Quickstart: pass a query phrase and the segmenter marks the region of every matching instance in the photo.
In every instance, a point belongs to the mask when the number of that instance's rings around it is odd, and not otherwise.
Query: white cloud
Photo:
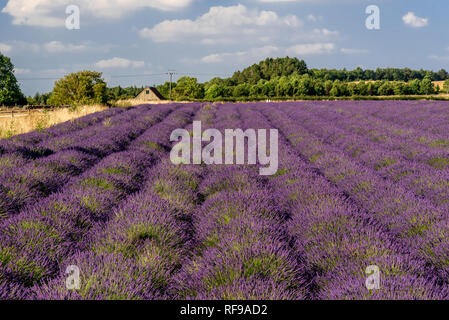
[[[365,49],[355,49],[345,48],[341,48],[340,51],[341,53],[346,54],[365,54],[369,53],[369,51]]]
[[[41,44],[29,42],[21,41],[14,41],[7,44],[5,43],[0,43],[0,51],[9,52],[14,52],[15,54],[30,53],[28,52],[39,53],[57,54],[60,53],[76,53],[88,51],[94,51],[107,52],[110,50],[110,46],[104,45],[104,46],[96,44],[95,45],[91,42],[85,42],[80,44],[64,43],[60,41],[53,41]]]
[[[293,30],[297,31],[303,26],[303,22],[299,18],[294,15],[289,15],[281,17],[276,13],[272,11],[262,11],[255,9],[252,10],[243,5],[239,5],[226,7],[221,6],[211,7],[209,11],[195,20],[166,20],[156,25],[152,28],[145,28],[140,31],[140,35],[145,38],[151,39],[155,42],[173,42],[197,40],[204,44],[229,43],[248,40],[255,41],[269,41],[281,35],[283,30]]]
[[[0,53],[5,54],[7,54],[11,52],[12,50],[12,46],[4,43],[0,43]]]
[[[191,4],[194,0],[115,0],[113,1],[101,0],[9,0],[2,12],[13,16],[13,24],[24,25],[50,27],[59,27],[64,26],[66,17],[65,12],[65,8],[69,5],[78,5],[81,10],[81,14],[95,17],[108,18],[119,18],[129,13],[144,8],[153,8],[167,11],[174,10],[186,7]]]
[[[206,56],[201,59],[201,62],[208,63],[208,64],[217,63],[223,62],[226,58],[232,58],[241,57],[247,55],[247,52],[241,51],[233,53],[227,53],[213,54]]]
[[[41,51],[41,45],[23,41],[14,41],[8,44],[10,48],[10,52],[19,53],[26,53],[24,54],[31,52],[36,53],[40,51]]]
[[[255,48],[249,50],[243,51],[219,53],[211,54],[203,57],[198,62],[210,64],[228,62],[250,63],[256,60],[264,59],[269,56],[283,56],[287,55],[298,56],[314,55],[329,54],[334,52],[336,47],[334,43],[312,43],[308,44],[300,44],[293,46],[287,47],[267,46]]]
[[[85,44],[76,45],[72,44],[65,44],[59,41],[54,41],[46,43],[43,46],[44,50],[50,53],[54,53],[73,52],[77,52],[84,51],[88,49],[88,46]]]
[[[430,55],[429,58],[433,60],[442,61],[449,61],[449,56],[434,55]]]
[[[415,15],[414,12],[408,12],[407,14],[402,17],[403,21],[405,24],[415,28],[418,28],[428,26],[429,19],[425,18],[422,18]]]
[[[116,57],[106,60],[101,60],[96,63],[95,62],[95,67],[102,69],[115,68],[139,68],[144,66],[145,65],[144,61],[135,61],[117,57]]]
[[[16,75],[20,75],[27,74],[31,73],[31,70],[29,69],[15,68],[14,72],[15,74]]]
[[[265,46],[263,47],[255,48],[245,51],[243,51],[213,54],[204,57],[199,61],[207,64],[220,63],[229,60],[244,62],[252,61],[256,59],[262,59],[268,56],[271,56],[278,53],[283,51],[282,49],[275,46]]]
[[[335,44],[333,43],[312,43],[310,44],[301,44],[297,45],[287,48],[286,53],[290,55],[299,55],[297,56],[306,55],[316,55],[332,53],[333,52],[335,48]]]
[[[312,14],[310,14],[307,16],[307,20],[314,22],[317,22],[318,19]]]

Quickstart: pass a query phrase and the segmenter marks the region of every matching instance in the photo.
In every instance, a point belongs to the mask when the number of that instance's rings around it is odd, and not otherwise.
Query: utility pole
[[[172,89],[173,75],[174,75],[178,74],[174,71],[176,70],[169,70],[167,74],[169,75],[170,79],[170,87],[169,100],[172,100]]]

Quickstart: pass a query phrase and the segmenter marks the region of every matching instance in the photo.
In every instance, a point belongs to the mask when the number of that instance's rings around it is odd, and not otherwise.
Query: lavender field
[[[111,109],[41,131],[20,135],[0,142],[0,299],[139,299],[152,300],[215,299],[306,300],[331,299],[448,299],[449,265],[449,106],[448,102],[399,101],[357,102],[318,102],[228,104],[191,103],[187,104],[146,105],[125,109]],[[201,121],[204,128],[279,129],[279,169],[274,176],[260,176],[258,165],[174,165],[170,160],[170,133],[179,127],[191,131],[193,121]],[[380,288],[368,289],[366,268],[377,265],[380,270]],[[68,266],[79,267],[80,286],[77,291],[67,288]]]

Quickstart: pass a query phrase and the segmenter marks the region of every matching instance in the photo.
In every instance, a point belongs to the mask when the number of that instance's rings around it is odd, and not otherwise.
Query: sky
[[[409,67],[414,69],[449,70],[449,1],[445,0],[244,0],[236,1],[188,0],[0,0],[0,52],[10,57],[16,68],[15,72],[25,95],[51,91],[55,80],[71,72],[90,70],[100,71],[109,86],[142,86],[159,84],[168,80],[167,70],[176,70],[175,78],[185,75],[197,77],[201,82],[217,76],[226,77],[267,57],[295,57],[305,60],[310,68],[347,68]],[[367,28],[367,18],[372,23],[373,11],[366,12],[367,6],[379,7],[379,28]]]

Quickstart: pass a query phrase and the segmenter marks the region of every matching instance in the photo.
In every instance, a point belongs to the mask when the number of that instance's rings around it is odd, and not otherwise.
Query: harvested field
[[[46,110],[46,109],[31,110],[15,109],[12,111],[0,111],[0,138],[5,138],[20,134],[26,133],[35,130],[41,130],[63,122],[79,118],[86,115],[107,109],[107,107],[99,105],[94,105],[92,106],[85,106],[79,107],[73,110],[66,108]]]

